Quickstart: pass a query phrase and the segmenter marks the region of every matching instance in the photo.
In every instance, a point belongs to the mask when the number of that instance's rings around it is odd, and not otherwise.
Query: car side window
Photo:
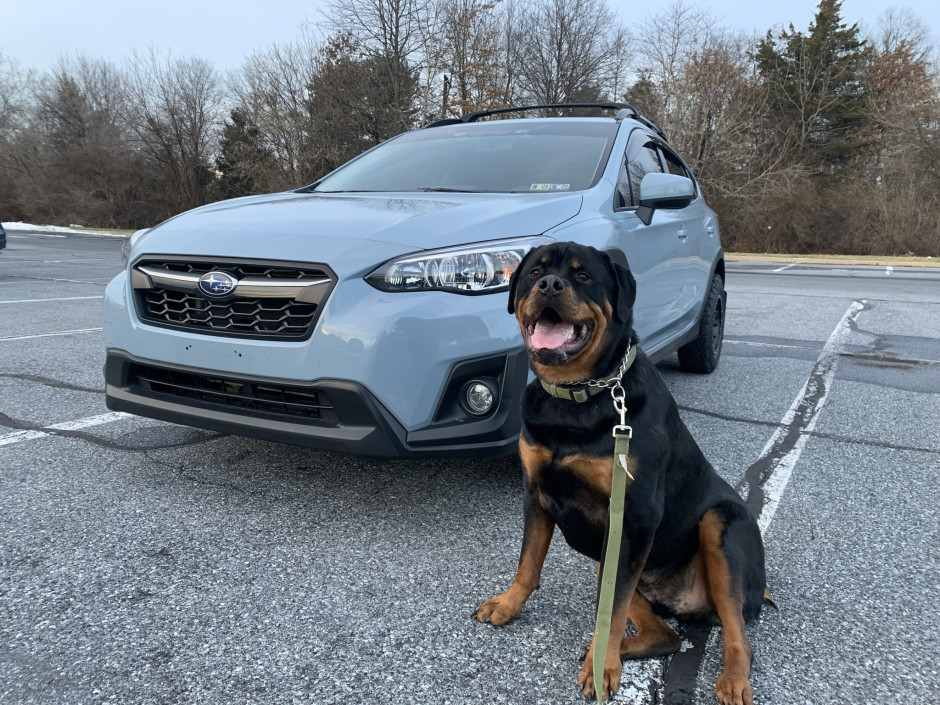
[[[621,166],[618,179],[615,209],[619,210],[639,205],[639,185],[644,175],[648,173],[659,173],[663,172],[656,146],[652,141],[645,141],[637,148],[637,141],[628,147],[623,164]]]
[[[614,208],[615,212],[632,206],[632,198],[629,177],[627,171],[627,161],[625,154],[621,162],[615,191]]]
[[[675,155],[668,150],[662,148],[662,153],[669,173],[675,175],[688,176],[684,167]]]
[[[669,173],[678,176],[683,176],[688,179],[692,179],[692,186],[695,190],[696,197],[698,194],[698,185],[688,167],[670,150],[660,145],[658,150],[663,154],[663,159],[666,163],[666,168],[669,169]]]

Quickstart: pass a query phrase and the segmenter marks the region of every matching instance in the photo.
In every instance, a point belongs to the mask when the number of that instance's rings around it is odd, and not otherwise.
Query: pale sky
[[[247,54],[295,39],[303,23],[321,23],[320,9],[324,0],[162,0],[140,3],[124,0],[0,0],[0,49],[6,57],[17,60],[23,68],[50,69],[60,55],[73,56],[78,53],[119,63],[135,50],[144,51],[150,46],[179,57],[198,56],[208,59],[221,71],[238,68]],[[819,0],[790,0],[781,3],[762,0],[687,0],[688,4],[706,9],[728,27],[765,34],[766,30],[793,23],[798,30],[805,30],[812,19]],[[871,29],[887,7],[905,7],[914,11],[931,30],[935,44],[940,44],[940,2],[933,0],[843,0],[843,19],[849,23],[858,22]],[[633,14],[667,4],[662,0],[607,0],[627,23]]]

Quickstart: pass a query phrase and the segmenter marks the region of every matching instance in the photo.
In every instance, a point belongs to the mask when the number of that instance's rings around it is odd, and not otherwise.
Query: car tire
[[[721,353],[724,332],[726,295],[723,286],[723,279],[716,274],[713,277],[706,302],[699,323],[699,330],[697,338],[678,349],[678,357],[681,369],[687,372],[706,374],[713,372],[717,367]]]

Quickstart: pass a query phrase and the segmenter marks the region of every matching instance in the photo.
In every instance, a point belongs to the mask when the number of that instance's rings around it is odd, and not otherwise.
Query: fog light
[[[475,416],[482,416],[488,414],[493,408],[496,398],[496,392],[494,388],[486,382],[479,380],[472,380],[464,385],[461,394],[461,404],[467,412]]]

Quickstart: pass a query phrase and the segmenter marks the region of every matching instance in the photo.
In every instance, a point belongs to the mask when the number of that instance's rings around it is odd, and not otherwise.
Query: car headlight
[[[365,277],[367,281],[380,290],[394,292],[425,290],[435,290],[466,294],[481,294],[506,290],[511,276],[527,252],[535,247],[552,242],[551,238],[541,236],[499,241],[427,251],[394,259],[384,264]]]
[[[130,258],[130,253],[133,246],[140,236],[149,229],[144,228],[135,232],[125,240],[122,246],[121,253],[122,262],[124,269],[128,266]]]

